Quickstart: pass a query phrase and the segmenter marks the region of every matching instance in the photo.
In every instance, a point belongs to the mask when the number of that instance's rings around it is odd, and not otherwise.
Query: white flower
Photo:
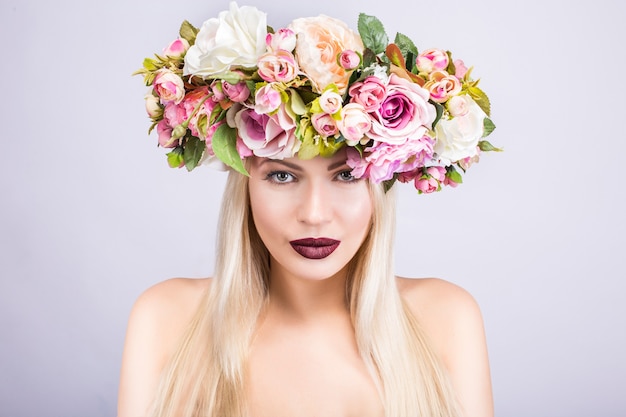
[[[443,118],[439,120],[435,128],[437,138],[434,149],[438,157],[442,160],[447,160],[451,162],[455,162],[468,157],[474,157],[477,153],[477,145],[484,132],[483,124],[486,115],[476,102],[468,96],[464,96],[466,99],[466,106],[467,112],[462,116],[454,117],[450,119]]]
[[[254,68],[258,59],[266,50],[265,38],[267,34],[267,23],[266,14],[251,6],[244,6],[239,8],[235,2],[230,2],[230,11],[222,11],[217,18],[211,18],[204,22],[196,37],[195,44],[189,48],[185,57],[184,74],[208,77],[226,72],[233,67]]]

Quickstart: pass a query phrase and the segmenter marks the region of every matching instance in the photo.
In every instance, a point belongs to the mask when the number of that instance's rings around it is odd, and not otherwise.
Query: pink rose
[[[206,140],[211,126],[208,125],[209,119],[217,103],[213,100],[207,98],[209,93],[207,88],[198,88],[187,94],[187,95],[181,104],[185,110],[185,115],[186,119],[190,118],[188,127],[193,135],[203,140]],[[197,112],[191,117],[195,108],[200,105]]]
[[[351,102],[359,103],[364,107],[366,112],[372,112],[378,109],[378,108],[387,95],[386,87],[382,80],[374,76],[369,76],[362,81],[352,84],[349,89],[349,94],[351,97]]]
[[[420,72],[429,73],[433,71],[440,70],[444,70],[447,68],[449,61],[448,55],[445,51],[438,49],[428,49],[419,54],[416,60],[416,65]]]
[[[270,113],[278,109],[282,102],[281,96],[280,92],[273,88],[272,84],[268,84],[256,90],[255,99],[255,111],[260,114],[265,114]]]
[[[459,95],[452,97],[447,101],[446,106],[451,116],[456,117],[460,117],[466,115],[469,111],[469,103],[470,97],[466,95]]]
[[[234,122],[243,143],[255,156],[265,157],[275,159],[281,159],[294,156],[300,146],[300,142],[295,135],[296,123],[287,112],[282,105],[276,113],[270,116],[266,114],[260,114],[249,108],[244,108],[236,113],[234,117]]]
[[[164,50],[163,52],[163,56],[175,58],[182,56],[189,48],[189,44],[187,40],[180,38],[170,43]]]
[[[223,90],[223,84],[222,80],[216,79],[211,82],[210,87],[212,94],[212,99],[217,102],[224,100],[226,96]]]
[[[337,56],[344,51],[350,50],[362,53],[364,49],[363,44],[359,36],[355,33],[342,21],[322,15],[316,17],[300,18],[293,21],[290,26],[297,36],[295,52],[300,68],[311,81],[314,91],[320,93],[330,84],[336,84],[340,94],[344,93],[348,84],[350,73],[337,64]]]
[[[453,61],[453,63],[455,67],[455,75],[460,79],[464,77],[468,70],[463,61],[459,59]]]
[[[416,177],[414,183],[415,187],[419,192],[420,194],[423,193],[429,194],[440,190],[441,188],[439,182],[435,178],[428,176],[423,176],[421,177]]]
[[[319,98],[319,104],[322,110],[326,113],[331,115],[337,113],[341,109],[342,103],[342,96],[335,92],[330,90],[326,90]]]
[[[357,52],[350,50],[346,50],[341,53],[338,57],[338,61],[340,66],[346,70],[351,71],[357,68],[361,63],[361,56]]]
[[[174,127],[182,124],[187,118],[187,113],[185,109],[182,105],[178,105],[173,102],[171,102],[165,105],[164,112],[164,118],[170,126]]]
[[[443,103],[453,96],[457,95],[461,90],[461,82],[454,76],[449,75],[446,71],[435,71],[430,74],[429,79],[424,86],[424,88],[428,89],[432,100],[438,103]]]
[[[440,182],[444,181],[446,173],[446,169],[444,167],[440,166],[430,166],[425,170],[428,175],[433,178]]]
[[[223,81],[222,85],[222,89],[224,93],[231,101],[236,102],[244,102],[249,98],[250,94],[250,90],[245,82],[240,82],[234,85],[227,82]]]
[[[296,36],[292,29],[287,28],[283,28],[274,33],[268,33],[266,37],[266,45],[270,51],[276,51],[280,49],[291,52],[293,51],[296,45]]]
[[[387,88],[387,95],[376,111],[370,113],[373,119],[371,129],[368,135],[371,139],[392,144],[400,144],[405,142],[407,138],[421,138],[431,127],[436,115],[435,107],[428,100],[431,94],[417,84],[391,74]]]
[[[350,103],[344,106],[343,106],[340,112],[341,118],[337,124],[340,131],[349,146],[354,146],[365,139],[365,143],[369,140],[363,136],[370,130],[372,122],[370,116],[365,111],[362,105],[355,103]]]
[[[336,135],[339,131],[336,121],[334,120],[332,116],[326,113],[318,113],[311,116],[311,122],[314,128],[321,136],[325,138]]]
[[[174,141],[171,140],[172,128],[165,119],[159,122],[156,127],[158,138],[158,142],[159,146],[166,148],[172,148],[178,145],[178,141],[174,140]]]
[[[292,53],[285,50],[280,49],[275,51],[266,53],[259,58],[258,65],[258,73],[260,77],[269,82],[282,82],[287,83],[295,79],[299,72],[298,65]]]
[[[181,77],[169,70],[165,69],[161,69],[157,73],[154,80],[153,85],[154,90],[161,100],[161,103],[165,104],[171,102],[178,104],[183,98],[185,94],[185,90],[183,81]]]
[[[405,143],[398,145],[393,145],[381,142],[378,142],[372,146],[365,149],[363,157],[355,150],[350,151],[356,153],[349,157],[347,164],[353,168],[353,175],[359,178],[366,177],[377,183],[383,181],[391,179],[395,173],[411,172],[420,167],[424,166],[425,162],[430,161],[433,155],[433,146],[434,140],[427,136],[415,139],[408,139]]]

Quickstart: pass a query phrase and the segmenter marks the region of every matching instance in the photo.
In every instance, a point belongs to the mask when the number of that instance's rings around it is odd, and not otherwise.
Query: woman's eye
[[[273,182],[281,184],[284,183],[288,183],[294,181],[295,179],[292,174],[282,171],[273,171],[275,172],[271,172],[267,175],[267,179]]]
[[[345,182],[350,182],[358,180],[352,175],[352,171],[351,170],[347,170],[339,173],[337,177],[340,181]]]

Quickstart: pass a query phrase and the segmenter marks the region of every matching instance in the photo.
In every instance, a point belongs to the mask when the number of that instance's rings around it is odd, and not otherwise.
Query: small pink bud
[[[339,54],[338,58],[338,62],[341,67],[348,71],[356,69],[361,63],[361,56],[356,52],[352,50],[346,50]]]

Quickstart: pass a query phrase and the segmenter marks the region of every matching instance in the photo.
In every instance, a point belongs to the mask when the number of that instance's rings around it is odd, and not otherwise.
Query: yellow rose
[[[344,93],[348,84],[350,73],[339,65],[337,59],[338,55],[347,50],[363,53],[364,47],[360,36],[352,31],[343,21],[321,15],[317,17],[300,18],[293,21],[289,27],[296,33],[297,38],[295,52],[300,68],[310,80],[316,93],[322,93],[328,85],[335,84],[339,90],[340,95]]]

